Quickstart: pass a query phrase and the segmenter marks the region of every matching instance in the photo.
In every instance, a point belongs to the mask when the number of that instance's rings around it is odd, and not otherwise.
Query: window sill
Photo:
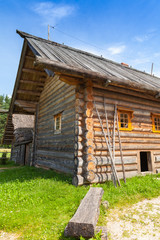
[[[119,128],[120,131],[132,131],[134,129],[126,128]]]
[[[61,130],[55,130],[54,133],[56,135],[61,134]]]

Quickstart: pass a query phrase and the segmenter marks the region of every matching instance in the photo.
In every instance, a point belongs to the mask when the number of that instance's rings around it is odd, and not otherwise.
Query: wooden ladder
[[[113,130],[112,143],[111,140],[111,136],[108,122],[108,118],[106,108],[105,101],[104,104],[104,109],[106,121],[107,133],[107,137],[106,135],[100,115],[96,105],[95,100],[94,103],[96,110],[97,115],[100,123],[105,140],[109,152],[109,156],[111,161],[112,179],[115,186],[116,187],[117,187],[117,183],[115,182],[118,182],[118,185],[121,186],[118,175],[116,170],[115,163],[115,134],[116,122],[117,124],[117,132],[119,144],[121,158],[123,174],[123,178],[125,183],[126,183],[125,171],[123,158],[122,149],[120,134],[119,128],[118,117],[117,111],[117,107],[115,104],[114,119],[113,126]],[[108,140],[107,138],[108,135]]]

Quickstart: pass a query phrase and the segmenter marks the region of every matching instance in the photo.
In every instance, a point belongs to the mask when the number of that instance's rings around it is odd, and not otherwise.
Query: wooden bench
[[[69,222],[65,230],[65,235],[67,236],[78,237],[83,236],[81,237],[89,238],[93,237],[96,231],[96,226],[98,219],[100,210],[99,209],[101,201],[102,196],[104,192],[102,188],[95,188],[91,187],[81,202],[75,214]]]

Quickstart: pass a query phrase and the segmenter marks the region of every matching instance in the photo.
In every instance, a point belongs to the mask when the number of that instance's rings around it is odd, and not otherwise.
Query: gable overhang
[[[140,83],[131,81],[132,80],[120,78],[114,76],[110,76],[105,74],[103,74],[85,69],[69,66],[63,63],[58,62],[37,56],[36,57],[34,64],[36,66],[43,68],[41,69],[46,68],[56,73],[62,81],[65,81],[65,78],[69,77],[69,76],[75,79],[74,83],[77,84],[82,84],[84,80],[91,79],[99,84],[102,84],[105,88],[109,85],[113,85],[125,87],[137,90],[138,91],[142,91],[155,96],[157,99],[160,95],[160,90],[155,87]],[[71,79],[71,83],[72,85],[72,81]]]

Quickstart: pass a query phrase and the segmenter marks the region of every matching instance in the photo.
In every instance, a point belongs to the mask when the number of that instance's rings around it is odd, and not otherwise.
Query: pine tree
[[[8,95],[4,96],[5,95],[0,95],[0,109],[4,109],[8,110],[9,108],[11,99],[10,99]],[[1,141],[4,133],[7,117],[7,114],[1,113],[0,114],[0,143],[1,145]]]

